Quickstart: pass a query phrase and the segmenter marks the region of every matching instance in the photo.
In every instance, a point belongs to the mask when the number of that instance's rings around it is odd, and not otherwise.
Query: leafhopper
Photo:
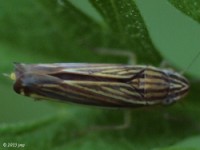
[[[162,105],[167,105],[175,103],[186,95],[189,89],[189,82],[185,77],[178,73],[169,70],[165,70],[150,66],[134,65],[106,64],[73,63],[64,63],[42,64],[31,64],[15,63],[15,71],[11,74],[11,78],[15,80],[14,89],[16,93],[36,99],[51,99],[63,102],[69,102],[88,105],[118,108],[135,108],[147,106]]]

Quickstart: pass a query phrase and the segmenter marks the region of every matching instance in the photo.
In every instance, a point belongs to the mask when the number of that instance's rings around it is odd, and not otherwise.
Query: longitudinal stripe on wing
[[[55,99],[63,100],[65,101],[69,101],[77,103],[90,105],[105,106],[120,106],[124,104],[122,103],[120,103],[116,101],[117,102],[112,102],[112,103],[107,101],[103,101],[103,102],[97,99],[95,99],[91,97],[87,97],[86,95],[82,94],[81,95],[73,92],[74,91],[69,90],[60,92],[58,92],[58,87],[54,88],[50,87],[52,88],[46,88],[42,89],[38,92],[36,93],[39,93],[44,96],[48,99],[50,98]]]
[[[31,65],[25,64],[17,64],[16,71],[17,72],[20,74],[24,72],[28,73],[47,74],[52,74],[61,72],[64,73],[71,73],[85,75],[102,76],[106,77],[123,78],[128,78],[135,75],[136,74],[142,69],[147,68],[144,66],[138,66],[140,65],[134,66],[125,65],[111,64],[96,64],[72,63],[61,63],[57,64],[29,64]]]
[[[48,86],[50,85],[44,86],[44,84],[42,90],[45,91],[44,94],[47,93],[52,96],[53,96],[52,98],[68,100],[69,101],[68,98],[70,98],[72,98],[78,100],[78,103],[99,105],[104,106],[108,105],[111,106],[133,106],[133,108],[136,103],[133,100],[129,101],[128,100],[122,101],[121,99],[111,96],[113,97],[110,97],[101,93],[96,93],[93,91],[88,90],[84,89],[84,91],[82,88],[72,85],[74,86],[72,86],[68,84],[65,84],[61,86],[55,86],[53,89],[53,86]],[[141,101],[137,103],[140,104],[146,104],[146,103]],[[74,100],[73,100],[73,102],[77,102]]]
[[[142,100],[141,96],[137,93],[135,89],[130,87],[130,86],[123,84],[113,84],[112,86],[112,82],[110,85],[105,84],[101,84],[97,86],[101,87],[98,92],[94,87],[93,89],[94,85],[86,85],[88,86],[81,85],[81,87],[87,87],[87,90],[91,90],[91,91],[99,93],[105,95],[109,97],[115,97],[116,99],[120,99],[120,100],[133,102],[133,100],[135,101],[139,100],[142,101]],[[125,93],[121,90],[124,89],[128,90],[132,92],[131,94]]]
[[[112,75],[111,74],[109,75],[98,73],[100,74],[83,74],[72,72],[66,72],[61,71],[57,72],[49,74],[49,75],[57,77],[61,79],[68,80],[78,80],[76,81],[83,80],[89,80],[87,81],[94,80],[92,81],[97,80],[95,81],[99,80],[106,81],[111,81],[115,80],[116,81],[122,79],[124,79],[123,81],[127,80],[125,79],[130,80],[129,79],[134,77],[138,72],[134,73],[136,74],[124,75],[120,75],[120,76],[116,74]]]
[[[82,90],[72,87],[74,86],[66,85],[55,85],[53,88],[53,85],[49,87],[49,85],[43,85],[43,89],[42,87],[40,93],[48,98],[60,99],[68,101],[70,101],[71,98],[72,100],[72,102],[78,102],[75,100],[79,100],[77,101],[84,104],[100,104],[102,103],[103,105],[112,104],[118,104],[118,101],[113,101],[112,103],[106,99],[104,97],[104,101],[103,102],[102,97],[95,97],[91,95],[89,95],[84,91],[80,91]],[[75,90],[77,91],[74,91]]]
[[[54,96],[57,94],[58,98],[56,99],[59,99],[59,95],[61,95],[60,99],[62,98],[63,100],[63,95],[65,95],[67,100],[67,98],[70,94],[74,94],[74,97],[78,96],[77,97],[77,99],[83,98],[83,100],[88,99],[92,99],[90,100],[97,101],[103,103],[120,104],[127,103],[128,101],[132,103],[143,103],[141,100],[142,99],[138,93],[135,97],[134,93],[135,94],[134,88],[133,88],[129,87],[130,88],[131,88],[132,94],[126,94],[122,95],[122,94],[123,93],[118,91],[118,95],[116,91],[115,93],[110,92],[114,89],[120,90],[116,88],[119,86],[119,83],[116,84],[111,87],[106,87],[109,88],[110,88],[110,90],[100,89],[100,91],[97,91],[93,90],[95,86],[95,88],[100,88],[98,87],[102,85],[94,84],[97,82],[93,82],[93,85],[90,87],[86,88],[87,85],[88,87],[88,82],[91,80],[104,81],[105,79],[106,83],[102,86],[109,85],[111,81],[112,82],[113,79],[109,78],[110,77],[105,76],[105,78],[102,78],[102,76],[96,78],[96,76],[90,74],[90,76],[88,73],[88,78],[82,74],[80,74],[80,78],[75,77],[74,79],[77,80],[73,83],[79,83],[83,80],[87,81],[82,84],[84,85],[69,84],[70,79],[74,77],[75,74],[71,74],[68,72],[66,72],[66,74],[69,78],[63,86],[67,86],[67,88],[62,88],[62,90],[57,87],[57,91],[55,88],[52,92],[51,95]],[[114,80],[117,81],[123,82],[126,80],[129,80],[127,77],[121,76],[120,77],[123,77],[124,80],[123,81],[117,78],[119,77],[120,76],[116,76],[116,78]],[[50,96],[50,92],[48,88],[51,88],[52,90],[52,87],[47,87],[50,85],[46,85],[48,86],[42,89],[46,91],[49,93]],[[53,76],[58,72],[51,70],[51,74],[50,72],[49,75]],[[86,71],[90,72],[88,71],[88,67],[85,67]],[[61,71],[64,75],[65,73],[62,69]],[[126,90],[127,91],[129,90],[127,85]],[[140,101],[137,102],[136,99],[139,99]],[[121,71],[118,69],[114,69],[116,70]],[[54,92],[55,94],[53,95],[52,93]],[[124,88],[125,86],[124,87],[120,87],[120,88]],[[131,77],[133,76],[131,73]]]
[[[118,87],[118,88],[111,86],[103,86],[102,89],[103,92],[109,92],[107,93],[112,94],[118,96],[123,96],[124,98],[131,99],[129,98],[134,99],[134,98],[136,99],[137,97],[137,100],[139,96],[140,98],[139,94],[134,90],[136,89],[125,87],[127,88],[122,87]]]
[[[74,85],[74,84],[72,85],[68,84],[64,84],[64,87],[70,87],[70,92],[77,95],[79,98],[79,96],[83,96],[85,98],[82,100],[86,99],[90,99],[96,101],[98,101],[102,103],[112,103],[114,104],[121,103],[120,99],[117,99],[113,97],[108,97],[105,95],[98,93],[94,93],[93,91],[84,89]]]
[[[105,101],[105,99],[111,100],[111,102],[117,102],[115,101],[121,102],[138,103],[143,103],[142,100],[141,96],[137,93],[134,89],[127,85],[122,83],[109,83],[109,86],[107,82],[103,83],[96,84],[96,82],[92,83],[91,81],[89,85],[88,81],[87,84],[83,82],[82,83],[80,82],[66,81],[64,85],[70,86],[76,89],[73,90],[76,91],[78,90],[78,93],[76,94],[88,94],[85,96],[91,97],[95,97],[93,98],[99,97],[98,99],[102,101]],[[132,94],[126,94],[122,93],[122,91],[117,93],[117,92],[114,93],[110,92],[114,90],[112,89],[120,90],[120,88],[123,88],[127,90],[132,90]],[[110,90],[106,90],[101,87],[105,87],[110,88]],[[113,86],[110,85],[113,84]]]
[[[133,74],[136,74],[141,70],[139,66],[139,68],[129,67],[121,67],[115,66],[117,67],[107,67],[97,68],[99,67],[95,68],[85,68],[81,69],[83,68],[77,69],[78,68],[74,69],[64,69],[60,71],[62,72],[71,73],[75,73],[85,75],[83,74],[88,75],[90,75],[104,77],[122,78],[127,78],[133,76],[135,75]]]

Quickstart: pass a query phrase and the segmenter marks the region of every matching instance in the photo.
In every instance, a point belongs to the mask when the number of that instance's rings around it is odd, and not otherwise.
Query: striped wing
[[[24,92],[27,96],[35,95],[33,97],[40,97],[48,99],[55,99],[63,101],[69,101],[82,104],[101,106],[110,107],[137,107],[147,105],[143,97],[133,85],[131,84],[135,78],[134,78],[144,67],[139,66],[135,66],[106,64],[74,64],[63,63],[59,64],[44,64],[34,65],[16,64],[16,73],[20,81],[16,82],[15,87],[19,87],[19,83],[28,86],[22,91],[28,91],[28,93]],[[21,75],[24,78],[20,78]]]
[[[16,63],[15,66],[15,71],[17,74],[19,76],[24,73],[28,73],[47,74],[61,74],[63,73],[74,74],[94,76],[105,77],[110,78],[108,77],[115,78],[130,78],[132,77],[143,69],[145,68],[145,66],[135,65],[135,66],[116,64],[98,64],[78,63],[63,63],[43,64],[24,64]]]

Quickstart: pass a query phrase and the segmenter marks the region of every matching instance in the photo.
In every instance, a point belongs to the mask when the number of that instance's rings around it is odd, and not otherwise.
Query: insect
[[[187,79],[180,74],[169,70],[163,70],[152,66],[132,65],[108,64],[71,63],[36,64],[31,64],[15,63],[15,71],[9,76],[15,81],[14,85],[14,89],[16,93],[37,99],[53,99],[62,102],[70,102],[89,105],[118,108],[133,108],[157,105],[167,105],[175,103],[186,95],[189,89],[189,83]]]

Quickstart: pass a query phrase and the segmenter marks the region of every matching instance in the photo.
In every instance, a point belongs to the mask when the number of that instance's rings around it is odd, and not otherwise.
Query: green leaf
[[[0,35],[1,43],[2,44],[11,46],[11,50],[7,53],[20,53],[30,55],[34,55],[35,57],[44,56],[51,58],[54,61],[75,61],[70,58],[77,56],[77,51],[83,54],[88,52],[84,48],[92,48],[96,46],[96,44],[101,44],[101,27],[95,22],[78,10],[70,3],[67,0],[63,6],[55,0],[49,1],[42,1],[22,0],[19,4],[12,0],[8,2],[1,2],[1,10],[2,14],[0,19],[2,23],[0,29],[1,37]],[[23,56],[21,60],[18,56],[15,61],[25,61]],[[38,60],[37,58],[36,62],[43,62],[43,59]],[[28,58],[29,62],[31,62],[35,59]],[[82,50],[79,50],[81,46]],[[77,59],[81,59],[78,56]]]
[[[200,23],[200,1],[198,0],[170,0],[168,1],[178,9],[187,15],[195,20]]]
[[[160,63],[161,59],[160,55],[153,44],[151,40],[145,24],[137,7],[134,1],[132,0],[121,1],[109,0],[105,1],[97,0],[90,0],[97,9],[100,12],[104,19],[107,25],[108,31],[109,29],[114,39],[110,45],[112,48],[114,43],[119,43],[113,46],[119,46],[117,45],[119,44],[121,48],[133,50],[137,57],[138,62],[147,63],[152,62],[150,63],[155,64]]]

